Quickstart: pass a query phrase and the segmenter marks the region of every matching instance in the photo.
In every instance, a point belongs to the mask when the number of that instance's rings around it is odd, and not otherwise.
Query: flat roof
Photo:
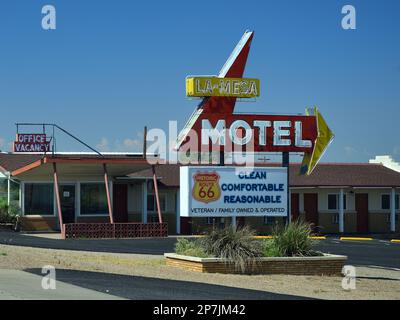
[[[310,176],[300,175],[300,163],[290,164],[289,179],[289,183],[291,187],[324,187],[328,188],[345,187],[363,187],[380,188],[385,187],[389,188],[394,187],[400,187],[400,173],[384,166],[380,164],[360,163],[319,163]],[[174,164],[165,164],[156,167],[156,173],[161,183],[168,187],[179,187],[179,182],[180,176],[179,171],[180,165]],[[128,175],[133,178],[138,177],[149,178],[152,174],[151,170],[146,169]],[[273,163],[257,164],[257,166],[280,166],[280,164]]]
[[[23,178],[32,173],[37,175],[46,174],[53,171],[53,164],[57,164],[57,169],[60,174],[78,174],[84,172],[88,174],[99,174],[103,173],[103,164],[106,164],[108,173],[112,176],[123,176],[139,170],[143,170],[151,167],[147,159],[143,157],[143,154],[126,154],[119,153],[105,154],[101,156],[93,153],[46,154],[30,154],[8,153],[0,153],[0,164],[2,171],[10,172],[12,176]]]
[[[53,163],[57,163],[57,169],[60,175],[86,174],[91,175],[103,174],[103,164],[106,164],[109,175],[115,177],[124,177],[134,179],[148,179],[153,177],[151,166],[147,161],[151,156],[146,159],[141,153],[130,154],[126,153],[106,153],[102,156],[92,153],[60,153],[56,155],[7,153],[0,153],[0,170],[4,172],[10,172],[12,176],[22,179],[28,179],[30,175],[47,175],[53,172]],[[321,187],[330,188],[342,187],[367,188],[400,187],[400,173],[381,164],[369,163],[319,163],[310,176],[300,175],[300,163],[290,164],[290,173],[289,178],[291,187]],[[166,187],[179,187],[179,164],[160,164],[155,167],[158,180]],[[257,164],[257,166],[281,166],[276,163]]]

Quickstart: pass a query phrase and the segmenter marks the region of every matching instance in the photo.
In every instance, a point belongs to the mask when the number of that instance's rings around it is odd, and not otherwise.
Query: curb
[[[324,236],[311,236],[310,239],[317,240],[326,240],[326,237]]]
[[[339,241],[340,240],[349,241],[369,241],[373,240],[373,238],[369,238],[357,237],[340,237]]]
[[[309,239],[318,240],[324,240],[327,238],[324,236],[312,236],[308,238],[311,238]],[[271,239],[274,237],[272,236],[255,236],[256,239]]]
[[[396,239],[392,239],[391,242],[394,243],[400,243],[400,240]]]

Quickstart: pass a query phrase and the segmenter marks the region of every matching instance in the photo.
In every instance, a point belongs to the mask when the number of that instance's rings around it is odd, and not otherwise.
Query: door
[[[75,185],[60,185],[61,210],[62,214],[63,223],[65,224],[70,223],[74,223],[75,221]]]
[[[182,217],[180,218],[181,220],[180,224],[181,226],[181,234],[184,235],[190,235],[192,233],[191,228],[191,218],[187,217]]]
[[[114,221],[120,223],[124,222],[128,222],[128,185],[126,184],[114,184],[113,187],[113,213]]]
[[[239,229],[244,227],[245,225],[245,217],[237,217],[237,228],[239,228]]]
[[[291,212],[292,220],[295,221],[299,216],[299,194],[297,193],[292,193],[291,196]]]
[[[318,194],[316,193],[305,193],[304,196],[304,205],[305,217],[306,221],[312,224],[312,227],[314,231],[318,231],[318,221],[319,223],[318,214]]]
[[[368,210],[368,194],[364,193],[362,194],[360,193],[356,193],[355,198],[355,207],[357,214],[357,232],[362,233],[368,233],[369,229]]]

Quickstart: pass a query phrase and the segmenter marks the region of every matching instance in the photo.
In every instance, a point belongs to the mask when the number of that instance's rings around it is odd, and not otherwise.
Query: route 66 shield
[[[219,182],[220,178],[219,174],[215,172],[198,172],[193,175],[194,185],[193,183],[192,194],[193,198],[199,202],[208,203],[215,201],[219,199],[221,195],[221,191]]]

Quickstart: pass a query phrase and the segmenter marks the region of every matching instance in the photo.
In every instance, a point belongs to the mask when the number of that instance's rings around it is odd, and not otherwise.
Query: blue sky
[[[189,75],[217,73],[246,29],[255,30],[255,35],[245,75],[261,79],[261,97],[254,103],[238,103],[237,110],[243,112],[302,113],[305,107],[317,105],[337,136],[325,155],[323,161],[364,162],[378,154],[389,154],[400,161],[400,144],[398,129],[400,110],[400,1],[394,0],[257,1],[144,1],[12,0],[1,0],[0,5],[0,106],[1,110],[0,149],[8,150],[15,133],[14,122],[54,122],[77,135],[90,144],[109,151],[136,151],[145,124],[150,128],[167,128],[169,120],[177,120],[181,128],[198,102],[185,98],[185,76]],[[41,9],[44,4],[53,4],[57,11],[57,30],[45,32],[41,27]],[[357,9],[357,30],[342,30],[341,25],[341,7],[350,3]],[[58,137],[58,150],[69,151],[81,149],[74,141]]]

